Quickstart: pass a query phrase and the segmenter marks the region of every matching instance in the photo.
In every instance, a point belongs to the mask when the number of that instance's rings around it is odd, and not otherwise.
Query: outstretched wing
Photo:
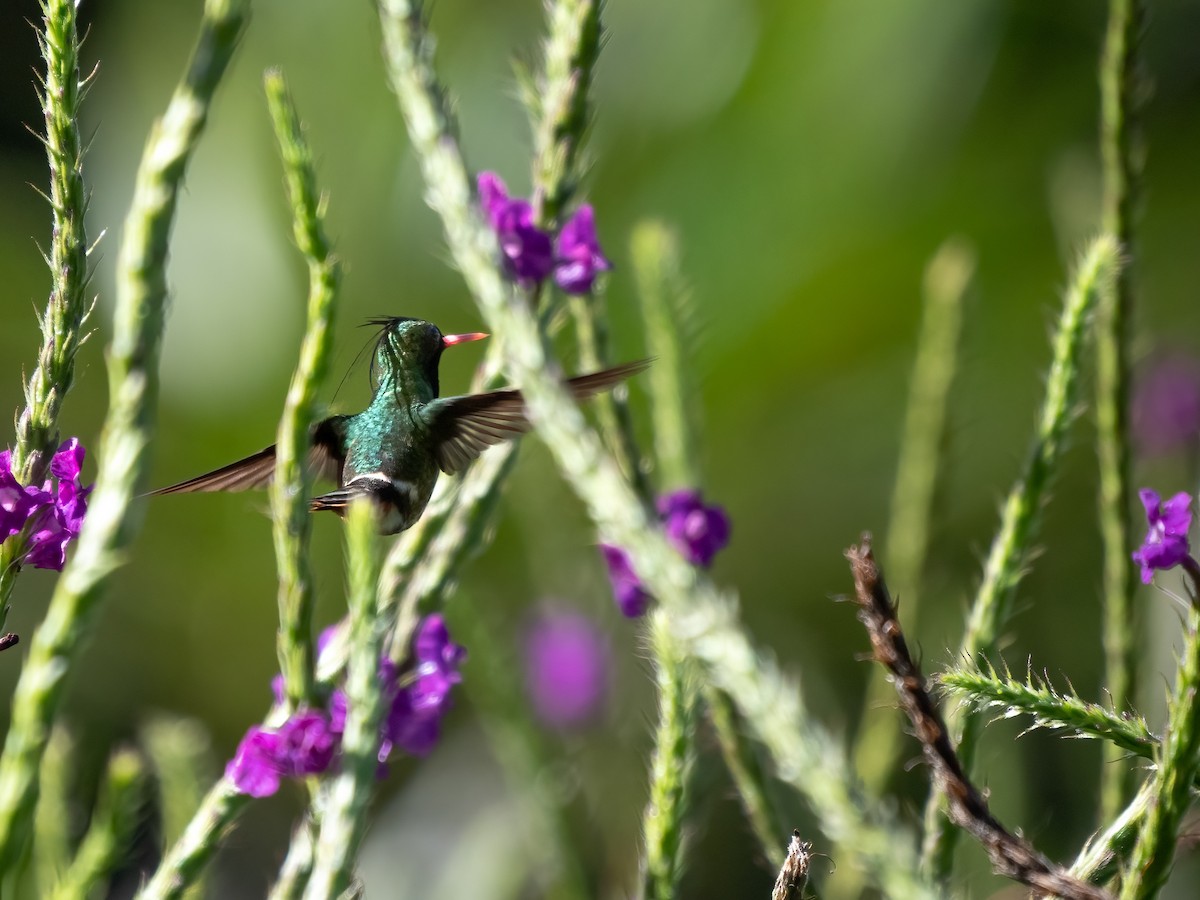
[[[455,474],[463,469],[489,446],[518,436],[529,430],[530,424],[526,416],[523,397],[518,390],[501,390],[487,393],[457,396],[436,400],[425,406],[425,418],[434,438],[437,463],[446,474]],[[650,360],[641,360],[569,379],[566,383],[576,400],[582,400],[613,387],[650,366]]]
[[[275,446],[272,445],[248,457],[207,473],[179,483],[152,491],[154,495],[181,493],[226,491],[233,492],[264,487],[272,480],[275,466]],[[344,462],[343,439],[346,416],[336,416],[321,421],[314,430],[308,461],[309,468],[315,477],[340,483],[342,468]]]

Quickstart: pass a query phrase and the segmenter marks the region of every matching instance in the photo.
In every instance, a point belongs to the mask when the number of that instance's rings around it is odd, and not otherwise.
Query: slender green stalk
[[[942,673],[937,678],[938,683],[967,703],[978,713],[996,709],[998,717],[1006,719],[1023,714],[1034,718],[1029,730],[1042,728],[1069,732],[1069,736],[1102,739],[1120,751],[1124,759],[1131,754],[1148,759],[1153,758],[1160,744],[1141,717],[1119,715],[1100,705],[1085,701],[1072,692],[1064,693],[1056,690],[1045,680],[1028,671],[1025,681],[1014,679],[1006,669],[1002,674],[985,662],[983,671],[959,668]]]
[[[57,584],[44,620],[36,633],[14,695],[11,724],[0,763],[0,871],[8,870],[24,852],[37,794],[37,770],[69,671],[101,598],[108,576],[119,566],[140,522],[132,504],[149,464],[149,446],[155,423],[158,361],[167,288],[165,272],[168,241],[177,198],[187,162],[203,128],[211,99],[236,45],[245,20],[245,5],[233,0],[207,0],[196,50],[185,78],[176,89],[164,116],[153,128],[143,156],[117,262],[117,292],[113,340],[108,354],[111,400],[100,443],[98,478],[75,554]]]
[[[1055,339],[1045,395],[1034,439],[1023,473],[1008,496],[968,620],[957,657],[974,660],[995,651],[1000,633],[1010,616],[1014,592],[1027,569],[1027,561],[1040,521],[1045,498],[1060,461],[1069,426],[1076,412],[1079,376],[1090,316],[1101,294],[1111,291],[1119,263],[1119,248],[1110,236],[1101,236],[1093,241],[1081,259],[1069,289]],[[943,814],[945,798],[935,788],[926,806],[926,836],[924,858],[927,871],[940,882],[946,880],[951,870],[957,833]],[[985,722],[960,707],[950,712],[947,724],[957,743],[957,753],[965,771],[971,773],[978,738]]]
[[[1134,157],[1132,132],[1135,109],[1137,48],[1144,11],[1140,0],[1111,0],[1107,33],[1101,67],[1101,151],[1103,162],[1103,229],[1119,242],[1124,258],[1114,291],[1103,296],[1097,310],[1096,347],[1097,446],[1100,470],[1099,515],[1104,552],[1103,588],[1106,688],[1116,708],[1124,707],[1134,696],[1138,648],[1134,596],[1138,584],[1129,551],[1131,544],[1131,459],[1129,435],[1130,336],[1132,319],[1134,211],[1138,170]],[[1128,795],[1131,773],[1114,751],[1109,752],[1102,768],[1100,815],[1103,822],[1116,814]]]
[[[346,683],[347,707],[339,773],[332,778],[325,789],[311,875],[303,895],[308,900],[336,898],[350,886],[359,845],[366,828],[367,814],[379,764],[380,728],[388,703],[387,687],[379,677],[379,660],[384,648],[389,621],[379,614],[378,589],[380,562],[378,527],[373,506],[368,500],[352,503],[346,518],[346,539],[350,588],[348,600],[351,647]]]
[[[73,848],[71,791],[75,781],[75,742],[70,732],[62,724],[54,726],[41,763],[39,795],[35,813],[33,847],[34,871],[39,894],[45,897],[59,883],[68,867]]]
[[[73,861],[55,890],[47,895],[55,900],[87,900],[111,875],[129,850],[138,821],[144,795],[145,771],[140,757],[130,749],[116,752],[110,759],[95,814]]]
[[[1165,884],[1172,868],[1175,847],[1183,817],[1191,803],[1192,787],[1200,771],[1200,608],[1194,602],[1189,608],[1186,621],[1184,646],[1168,715],[1160,758],[1151,785],[1152,797],[1148,811],[1140,826],[1120,895],[1123,900],[1153,900]],[[1184,562],[1196,592],[1200,592],[1200,568],[1190,558]]]
[[[280,618],[278,652],[288,702],[294,707],[313,703],[313,658],[312,617],[314,601],[307,548],[311,529],[309,510],[312,474],[307,469],[311,432],[318,415],[317,394],[328,372],[340,269],[324,230],[325,202],[317,187],[312,155],[283,75],[274,69],[264,75],[264,85],[285,172],[285,179],[292,208],[294,237],[308,264],[309,282],[307,324],[297,365],[290,385],[277,436],[275,473],[271,488],[274,539],[279,576],[278,602]]]
[[[151,763],[157,782],[164,844],[169,846],[178,840],[203,801],[205,786],[211,782],[214,765],[210,738],[204,727],[197,720],[159,716],[146,723],[140,730],[141,743]],[[204,883],[199,879],[186,894],[188,898],[204,897]]]
[[[58,417],[63,401],[73,382],[75,356],[85,336],[84,325],[91,309],[86,297],[88,248],[84,220],[89,197],[82,171],[83,146],[78,121],[79,108],[90,79],[80,79],[76,4],[71,0],[43,0],[43,26],[38,39],[47,70],[41,81],[41,101],[45,124],[44,144],[50,171],[49,201],[52,214],[52,236],[47,260],[52,276],[51,292],[41,322],[42,344],[36,365],[25,388],[26,405],[15,421],[16,437],[11,460],[13,474],[22,484],[40,484],[44,479],[51,456],[59,440]],[[14,584],[26,546],[26,535],[14,535],[0,546],[0,633],[3,629]]]
[[[525,818],[531,823],[529,841],[530,868],[537,873],[537,894],[555,900],[583,900],[596,895],[596,885],[589,883],[584,857],[587,829],[579,819],[561,780],[555,777],[555,756],[544,731],[533,720],[511,657],[500,649],[503,643],[496,640],[497,628],[486,609],[478,608],[457,618],[456,626],[469,650],[469,673],[462,684],[474,709],[478,710],[488,743],[499,762],[511,792],[526,808]],[[468,596],[459,591],[454,602],[460,603]]]
[[[229,778],[222,776],[205,795],[199,808],[178,839],[164,855],[157,870],[136,896],[140,900],[179,900],[200,878],[204,869],[215,854],[224,835],[250,800],[249,796],[238,791]]]
[[[1072,875],[1098,885],[1106,883],[1116,876],[1127,862],[1145,817],[1154,799],[1153,783],[1146,783],[1137,793],[1134,798],[1104,831],[1091,839],[1080,853],[1070,871]]]
[[[306,815],[293,831],[291,842],[278,876],[268,895],[268,900],[300,900],[307,885],[312,871],[314,852],[314,836],[315,826],[311,816]]]
[[[918,605],[928,551],[929,529],[941,468],[941,451],[945,440],[947,399],[956,373],[961,332],[962,306],[975,270],[975,255],[971,247],[957,238],[944,242],[926,268],[923,287],[924,308],[910,388],[887,532],[885,569],[902,602],[909,629],[913,629],[918,621]],[[894,713],[895,689],[883,667],[874,667],[867,691],[855,746],[855,765],[868,791],[880,795],[894,771],[901,745],[903,717]]]
[[[681,274],[679,238],[665,223],[648,219],[634,228],[631,244],[634,277],[645,326],[648,354],[656,360],[645,376],[652,401],[654,425],[655,458],[662,488],[691,487],[701,484],[698,460],[694,451],[699,439],[699,417],[694,399],[696,395],[689,373],[682,336],[689,327],[686,317],[691,308],[691,294]]]
[[[588,92],[601,43],[600,0],[552,0],[547,5],[549,33],[544,49],[543,69],[539,80],[536,109],[538,117],[534,127],[533,196],[536,223],[544,228],[555,224],[577,188],[580,174],[579,154],[588,120]]]
[[[681,273],[678,236],[661,222],[649,221],[637,225],[631,242],[634,270],[650,350],[656,361],[648,374],[655,432],[656,465],[665,486],[692,487],[701,484],[700,463],[695,452],[699,445],[700,418],[695,406],[684,337],[689,325],[685,319],[690,310],[690,295]],[[726,763],[764,857],[774,863],[784,852],[779,836],[787,831],[775,822],[767,797],[767,782],[752,742],[740,733],[729,698],[707,683],[703,688],[703,697]],[[673,646],[667,656],[659,656],[660,678],[672,684],[693,686],[697,680],[685,670],[688,664]],[[658,636],[667,634],[660,614],[656,613],[651,623],[652,646],[657,646]],[[695,700],[683,697],[679,705],[690,706]],[[660,728],[671,722],[663,715]],[[667,742],[661,734],[657,740],[660,746]]]
[[[505,337],[503,344],[508,372],[525,393],[532,421],[572,485],[584,500],[605,538],[628,549],[639,575],[666,610],[674,634],[708,679],[730,693],[753,731],[775,757],[781,776],[804,792],[813,805],[822,826],[833,839],[847,839],[850,859],[869,871],[873,883],[886,884],[892,897],[931,897],[934,892],[917,876],[915,855],[901,828],[886,815],[869,812],[855,785],[843,751],[808,714],[795,686],[784,679],[774,664],[757,653],[737,620],[735,604],[688,564],[670,546],[566,392],[544,346],[536,315],[505,281],[497,264],[499,253],[495,238],[475,209],[467,170],[454,137],[454,126],[432,68],[432,42],[426,37],[421,5],[403,0],[380,0],[387,67],[426,181],[428,200],[442,218],[451,253],[491,329]]]
[[[684,824],[691,807],[691,780],[696,756],[694,740],[699,718],[699,698],[697,688],[686,661],[675,642],[663,613],[656,609],[650,616],[649,628],[650,644],[656,664],[660,712],[650,770],[650,795],[643,818],[643,873],[642,896],[648,900],[671,900],[679,896],[679,884],[684,868]]]
[[[704,701],[721,749],[722,754],[747,818],[764,858],[772,862],[784,856],[785,850],[779,835],[785,833],[778,815],[769,802],[767,790],[767,776],[762,767],[757,749],[749,737],[743,734],[737,722],[733,703],[729,696],[710,685],[704,686]]]

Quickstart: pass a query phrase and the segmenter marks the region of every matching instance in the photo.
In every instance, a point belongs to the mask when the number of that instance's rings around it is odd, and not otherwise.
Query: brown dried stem
[[[996,872],[1051,896],[1087,900],[1103,900],[1112,896],[1098,887],[1080,881],[1042,855],[1024,839],[1008,831],[992,815],[982,794],[969,780],[955,752],[945,724],[926,687],[924,678],[910,653],[889,594],[871,550],[871,536],[864,533],[861,544],[846,551],[854,580],[860,621],[867,627],[876,660],[890,671],[903,709],[908,716],[934,779],[949,801],[948,815],[951,821],[976,839],[987,853]]]
[[[786,856],[773,890],[772,900],[803,900],[805,890],[808,880],[808,875],[812,857],[812,844],[802,840],[799,830],[793,830]]]

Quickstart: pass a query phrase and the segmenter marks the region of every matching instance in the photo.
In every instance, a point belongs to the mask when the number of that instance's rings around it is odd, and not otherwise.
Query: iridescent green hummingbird
[[[391,535],[411,527],[422,515],[440,472],[458,474],[488,446],[519,436],[530,429],[520,391],[506,390],[439,398],[438,366],[445,348],[487,337],[484,333],[445,335],[433,324],[419,319],[396,317],[369,321],[381,328],[372,363],[375,387],[371,404],[360,414],[329,416],[314,427],[308,464],[313,475],[336,482],[338,489],[311,498],[310,510],[332,510],[342,515],[352,500],[367,495],[379,506],[380,532]],[[194,478],[151,492],[157,494],[246,490],[266,486],[274,475],[275,449],[274,444],[246,458]],[[643,360],[572,378],[565,382],[578,400],[612,388],[649,365]]]

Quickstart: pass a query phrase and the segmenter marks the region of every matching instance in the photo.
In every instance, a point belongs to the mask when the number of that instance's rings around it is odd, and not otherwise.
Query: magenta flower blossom
[[[50,469],[53,480],[47,480],[42,488],[20,485],[11,471],[11,453],[7,450],[0,454],[0,542],[28,527],[28,549],[22,561],[37,568],[63,570],[67,544],[79,534],[87,507],[87,498],[93,488],[81,486],[79,478],[85,451],[77,438],[70,438],[61,445],[51,460]]]
[[[425,755],[432,749],[440,734],[440,721],[451,706],[451,688],[461,681],[460,669],[466,658],[466,650],[452,641],[442,615],[433,613],[423,619],[414,638],[413,649],[415,664],[412,681],[398,690],[386,721],[380,761],[384,761],[393,747],[398,747],[413,755]]]
[[[591,290],[597,273],[613,267],[600,248],[595,229],[593,208],[585,203],[563,225],[556,239],[534,225],[532,205],[525,199],[510,197],[504,182],[494,172],[484,171],[477,176],[477,185],[481,207],[498,238],[508,272],[521,287],[528,290],[538,285],[553,272],[557,283],[568,294],[585,294]]]
[[[718,551],[726,546],[730,540],[731,524],[728,516],[721,506],[703,504],[699,490],[681,489],[659,497],[657,506],[668,539],[689,563],[708,568]],[[601,549],[606,563],[618,606],[627,617],[635,618],[643,614],[651,598],[634,570],[628,554],[621,548],[601,543]]]
[[[51,505],[54,500],[50,492],[31,486],[23,486],[11,472],[11,451],[7,450],[0,452],[0,542],[20,532],[31,517],[40,510]]]
[[[269,796],[277,792],[282,779],[323,773],[331,767],[339,746],[338,736],[332,730],[326,713],[310,710],[302,710],[292,715],[279,729],[273,731],[256,726],[251,728],[241,742],[235,755],[226,768],[226,774],[240,791],[255,797]]]
[[[594,718],[603,706],[607,692],[609,669],[608,649],[603,637],[590,619],[578,613],[564,610],[549,610],[540,615],[526,630],[524,660],[526,688],[537,716],[549,726],[562,729],[578,726]]]
[[[615,599],[622,614],[629,618],[637,618],[645,613],[651,598],[633,569],[631,560],[626,552],[618,546],[602,543],[600,547],[607,568]]]
[[[1193,515],[1189,508],[1191,497],[1185,492],[1178,493],[1164,504],[1158,493],[1150,489],[1141,489],[1138,494],[1145,509],[1149,529],[1141,547],[1131,555],[1134,561],[1140,564],[1142,581],[1146,584],[1152,583],[1154,570],[1166,570],[1191,561],[1191,569],[1196,567],[1189,554],[1188,535]]]
[[[599,245],[595,229],[593,207],[584,203],[562,227],[555,242],[555,280],[564,292],[571,294],[585,294],[591,291],[597,272],[611,270],[612,264],[604,255]]]
[[[527,200],[509,198],[505,184],[494,172],[482,172],[477,179],[481,205],[498,238],[508,271],[521,287],[529,289],[537,285],[549,275],[555,265],[551,237],[534,225],[532,206]]]
[[[692,489],[681,489],[659,497],[657,506],[664,523],[667,537],[686,559],[694,565],[708,567],[718,551],[729,543],[731,529],[730,520],[722,507],[702,503],[700,492]]]
[[[1131,409],[1133,432],[1141,449],[1150,454],[1167,454],[1182,448],[1194,447],[1200,438],[1200,361],[1184,355],[1170,355],[1158,360],[1138,378]]]

